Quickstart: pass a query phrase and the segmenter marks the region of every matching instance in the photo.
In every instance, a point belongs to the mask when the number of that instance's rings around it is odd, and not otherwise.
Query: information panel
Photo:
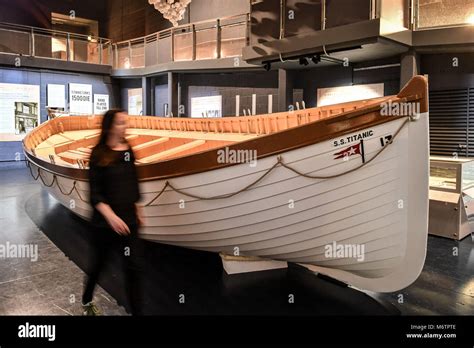
[[[69,83],[69,109],[71,115],[91,115],[93,112],[92,89],[92,85],[86,84],[81,84]]]
[[[60,108],[65,109],[66,105],[66,91],[65,85],[52,84],[48,84],[47,87],[47,107],[52,108]]]
[[[94,114],[97,115],[102,115],[106,113],[109,109],[109,95],[103,94],[94,94]]]
[[[205,117],[211,118],[222,117],[222,95],[217,95],[219,96],[199,97],[191,98],[191,117],[196,118],[207,118]]]
[[[36,85],[14,84],[0,83],[0,141],[13,141],[22,140],[27,133],[32,130],[40,124],[40,87]]]
[[[143,105],[142,88],[137,88],[133,89],[129,89],[128,92],[128,114],[131,115],[143,115]]]
[[[384,96],[384,86],[383,82],[378,84],[371,84],[348,86],[328,88],[321,88],[317,90],[317,105],[318,107],[322,106],[367,99],[375,98]]]

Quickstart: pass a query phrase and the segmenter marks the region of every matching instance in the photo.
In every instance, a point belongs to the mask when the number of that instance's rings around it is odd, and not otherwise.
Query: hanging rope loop
[[[229,198],[239,194],[249,189],[257,184],[279,166],[281,166],[291,171],[300,176],[311,179],[317,179],[322,180],[335,178],[343,176],[356,171],[362,168],[377,158],[388,146],[392,144],[394,140],[404,127],[411,120],[408,116],[389,140],[380,150],[376,152],[374,156],[360,165],[344,172],[332,175],[320,176],[316,175],[314,176],[303,173],[285,163],[281,155],[277,155],[277,162],[262,175],[254,181],[241,189],[232,193],[213,196],[202,196],[190,193],[175,187],[168,181],[166,181],[164,186],[160,192],[148,203],[144,206],[151,206],[165,191],[168,186],[174,191],[188,197],[200,200],[213,200]]]
[[[77,192],[76,193],[80,200],[86,203],[89,203],[89,201],[83,198],[77,186],[77,181],[75,180],[73,181],[73,185],[70,191],[69,192],[64,190],[59,183],[58,178],[56,174],[53,174],[53,180],[48,184],[43,177],[41,173],[41,168],[36,166],[37,170],[37,175],[35,176],[33,172],[31,164],[27,161],[27,165],[29,169],[31,175],[36,182],[39,178],[44,186],[49,188],[53,187],[55,183],[61,193],[62,194],[66,196],[71,196],[73,192]]]
[[[311,175],[303,173],[285,163],[282,156],[278,155],[275,164],[264,172],[262,175],[252,182],[244,187],[234,192],[212,196],[203,196],[191,193],[175,187],[172,183],[166,181],[163,187],[150,202],[144,205],[147,206],[151,206],[163,195],[167,188],[169,188],[173,191],[185,196],[199,200],[215,200],[229,198],[233,197],[243,192],[248,190],[260,182],[279,166],[280,166],[289,170],[300,176],[311,179],[325,180],[340,177],[356,171],[364,167],[376,159],[388,146],[392,144],[395,139],[407,123],[416,120],[410,117],[406,117],[404,121],[396,131],[391,138],[381,149],[377,151],[373,157],[356,167],[343,172],[331,175],[327,175],[323,176],[319,175]],[[73,183],[73,186],[69,192],[63,190],[58,181],[56,174],[53,174],[53,180],[48,185],[42,176],[40,167],[37,167],[37,176],[34,175],[31,164],[27,161],[27,165],[34,180],[40,179],[45,187],[51,188],[56,183],[62,195],[69,196],[74,192],[76,192],[79,199],[86,203],[90,203],[88,201],[82,198],[78,188],[76,179]]]

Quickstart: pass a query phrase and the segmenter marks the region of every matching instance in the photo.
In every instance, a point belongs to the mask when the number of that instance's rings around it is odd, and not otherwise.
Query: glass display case
[[[430,173],[429,182],[430,190],[429,194],[430,200],[429,233],[436,235],[461,240],[474,230],[474,158],[462,158],[435,156],[430,156]]]
[[[430,189],[433,189],[445,191],[460,192],[474,187],[474,158],[457,158],[437,156],[430,156],[430,177],[429,181]]]

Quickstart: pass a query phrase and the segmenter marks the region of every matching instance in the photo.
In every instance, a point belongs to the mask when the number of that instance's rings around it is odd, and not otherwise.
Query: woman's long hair
[[[103,116],[100,136],[97,144],[94,148],[92,154],[91,161],[100,166],[108,166],[116,160],[116,153],[112,151],[107,144],[112,129],[117,115],[117,114],[125,111],[121,109],[111,109],[106,112]]]
[[[100,146],[107,145],[107,142],[117,114],[125,111],[121,109],[111,109],[106,112],[103,116],[101,129],[101,133],[99,139],[99,141],[97,145]]]

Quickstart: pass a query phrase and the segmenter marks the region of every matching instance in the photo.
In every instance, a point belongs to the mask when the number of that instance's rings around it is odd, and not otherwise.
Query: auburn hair
[[[119,160],[118,156],[121,154],[115,151],[114,151],[108,146],[108,142],[117,114],[125,111],[121,109],[111,109],[106,112],[103,117],[101,127],[101,131],[98,143],[97,144],[92,151],[90,162],[93,164],[100,166],[107,166]],[[125,138],[123,142],[127,144],[131,151],[131,147]]]

